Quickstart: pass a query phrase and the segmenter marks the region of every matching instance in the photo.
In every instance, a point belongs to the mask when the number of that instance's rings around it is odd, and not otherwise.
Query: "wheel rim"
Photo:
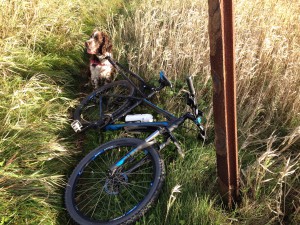
[[[116,114],[120,108],[128,102],[128,98],[125,97],[127,96],[131,96],[132,92],[132,90],[128,88],[128,86],[120,84],[119,85],[115,85],[110,88],[108,88],[91,96],[89,100],[86,103],[81,109],[80,116],[83,123],[87,123],[97,121],[105,116],[113,114]],[[116,97],[116,95],[119,96],[124,96],[122,97]],[[101,101],[101,105],[100,102],[100,97],[102,97]]]
[[[136,209],[150,192],[154,180],[155,172],[155,168],[153,160],[150,154],[146,151],[141,151],[133,158],[128,159],[124,165],[115,172],[113,176],[109,176],[108,171],[107,173],[109,167],[128,152],[133,146],[122,146],[104,150],[97,154],[79,171],[75,181],[73,192],[73,201],[78,213],[92,221],[105,222],[120,219],[124,217]],[[132,171],[128,172],[138,162],[143,162],[139,167]]]

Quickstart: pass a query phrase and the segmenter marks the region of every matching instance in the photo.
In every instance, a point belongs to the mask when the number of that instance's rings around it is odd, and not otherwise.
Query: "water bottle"
[[[125,118],[125,122],[139,122],[137,123],[146,122],[153,122],[153,115],[149,114],[136,114],[132,115],[127,115]]]

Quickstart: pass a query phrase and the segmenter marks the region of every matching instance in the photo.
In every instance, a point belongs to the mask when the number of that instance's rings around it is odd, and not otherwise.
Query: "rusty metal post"
[[[236,89],[234,61],[234,32],[233,9],[233,5],[232,0],[208,0],[209,10],[209,28],[210,48],[211,70],[214,88],[213,103],[214,116],[215,136],[215,142],[217,158],[217,171],[219,184],[221,193],[230,208],[232,207],[234,202],[237,201],[239,194],[239,183],[238,160],[236,109]]]

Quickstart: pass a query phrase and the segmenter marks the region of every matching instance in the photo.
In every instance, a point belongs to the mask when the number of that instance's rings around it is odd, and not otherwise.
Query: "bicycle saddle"
[[[160,74],[159,83],[164,86],[170,86],[172,89],[172,84],[171,83],[165,75],[166,74],[162,71],[160,71]]]

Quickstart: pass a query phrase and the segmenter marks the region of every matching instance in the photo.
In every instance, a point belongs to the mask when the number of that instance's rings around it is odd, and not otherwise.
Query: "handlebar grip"
[[[189,76],[186,78],[189,90],[192,96],[195,96],[195,90],[193,85],[192,76]]]

